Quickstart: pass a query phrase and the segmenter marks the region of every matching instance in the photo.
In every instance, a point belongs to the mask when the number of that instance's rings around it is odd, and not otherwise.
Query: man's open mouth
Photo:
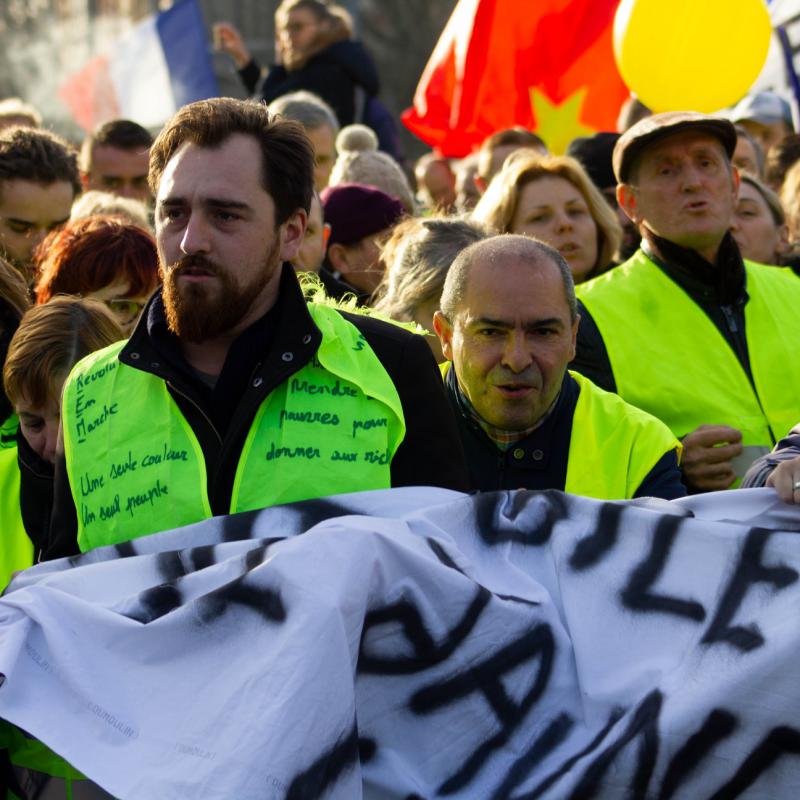
[[[213,271],[205,267],[199,266],[191,266],[180,269],[179,274],[183,275],[192,276],[209,276],[214,274]]]
[[[524,396],[534,389],[529,384],[515,383],[510,383],[495,386],[499,391],[506,396],[511,398]]]

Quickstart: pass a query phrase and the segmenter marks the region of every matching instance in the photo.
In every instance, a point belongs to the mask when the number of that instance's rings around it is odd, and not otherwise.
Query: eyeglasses
[[[146,304],[132,300],[124,299],[110,299],[103,302],[122,324],[130,324],[136,320]]]

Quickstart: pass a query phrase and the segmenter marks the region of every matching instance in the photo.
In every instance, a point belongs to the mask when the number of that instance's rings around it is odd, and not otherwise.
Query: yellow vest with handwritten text
[[[390,463],[406,432],[400,397],[389,375],[358,329],[330,307],[309,304],[309,311],[323,338],[315,357],[269,395],[258,409],[242,449],[234,481],[230,507],[232,513],[335,494],[390,487]],[[67,469],[78,516],[78,544],[83,551],[192,523],[212,516],[207,490],[206,466],[200,444],[161,378],[120,363],[118,356],[124,341],[86,357],[74,368],[65,385],[62,414]]]

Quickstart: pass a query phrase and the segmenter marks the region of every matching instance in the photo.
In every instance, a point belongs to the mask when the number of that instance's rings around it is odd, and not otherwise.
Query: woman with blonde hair
[[[621,230],[615,214],[577,160],[566,156],[544,156],[532,150],[518,150],[507,159],[502,169],[493,179],[472,213],[473,219],[501,233],[523,234],[539,239],[559,251],[569,265],[576,284],[597,276],[611,267],[621,240]]]
[[[781,265],[789,248],[788,229],[785,212],[777,194],[752,175],[742,172],[737,202],[731,226],[731,232],[744,259],[770,265]]]
[[[433,332],[433,315],[437,311],[447,271],[457,255],[468,246],[489,236],[487,231],[477,223],[456,217],[434,216],[426,218],[408,218],[398,224],[382,249],[382,259],[386,267],[384,278],[376,293],[379,299],[375,306],[377,311],[394,320],[416,323],[429,332]],[[426,338],[438,362],[444,361],[437,335],[430,335]]]
[[[789,251],[784,257],[783,262],[791,267],[800,276],[800,161],[797,161],[787,172],[780,190],[780,197],[786,216],[786,223],[788,227]]]

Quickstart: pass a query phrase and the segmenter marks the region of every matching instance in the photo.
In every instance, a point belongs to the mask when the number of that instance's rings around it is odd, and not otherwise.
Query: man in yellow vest
[[[567,263],[557,251],[531,238],[504,234],[475,243],[459,253],[448,272],[434,325],[448,362],[444,368],[448,396],[458,420],[473,489],[557,489],[602,499],[628,499],[642,495],[671,499],[685,494],[678,467],[680,444],[663,423],[566,369],[574,353],[578,323],[574,285]]]
[[[736,145],[736,131],[729,121],[692,112],[670,112],[643,119],[620,137],[613,154],[619,204],[642,231],[642,248],[623,264],[578,288],[582,321],[573,368],[624,399],[660,418],[684,444],[682,467],[686,486],[695,491],[721,490],[735,484],[755,458],[765,452],[800,418],[800,361],[796,356],[800,335],[800,280],[787,270],[744,262],[729,231],[738,191],[738,173],[730,161]]]
[[[466,474],[456,429],[425,339],[390,324],[305,302],[290,262],[302,242],[313,186],[313,149],[299,124],[271,116],[263,106],[221,97],[185,106],[167,123],[151,148],[149,181],[156,200],[156,234],[164,287],[152,297],[131,339],[95,353],[77,364],[65,386],[62,410],[64,467],[57,466],[57,498],[49,557],[120,542],[218,515],[348,492],[404,485],[433,485],[459,489],[466,487]]]

